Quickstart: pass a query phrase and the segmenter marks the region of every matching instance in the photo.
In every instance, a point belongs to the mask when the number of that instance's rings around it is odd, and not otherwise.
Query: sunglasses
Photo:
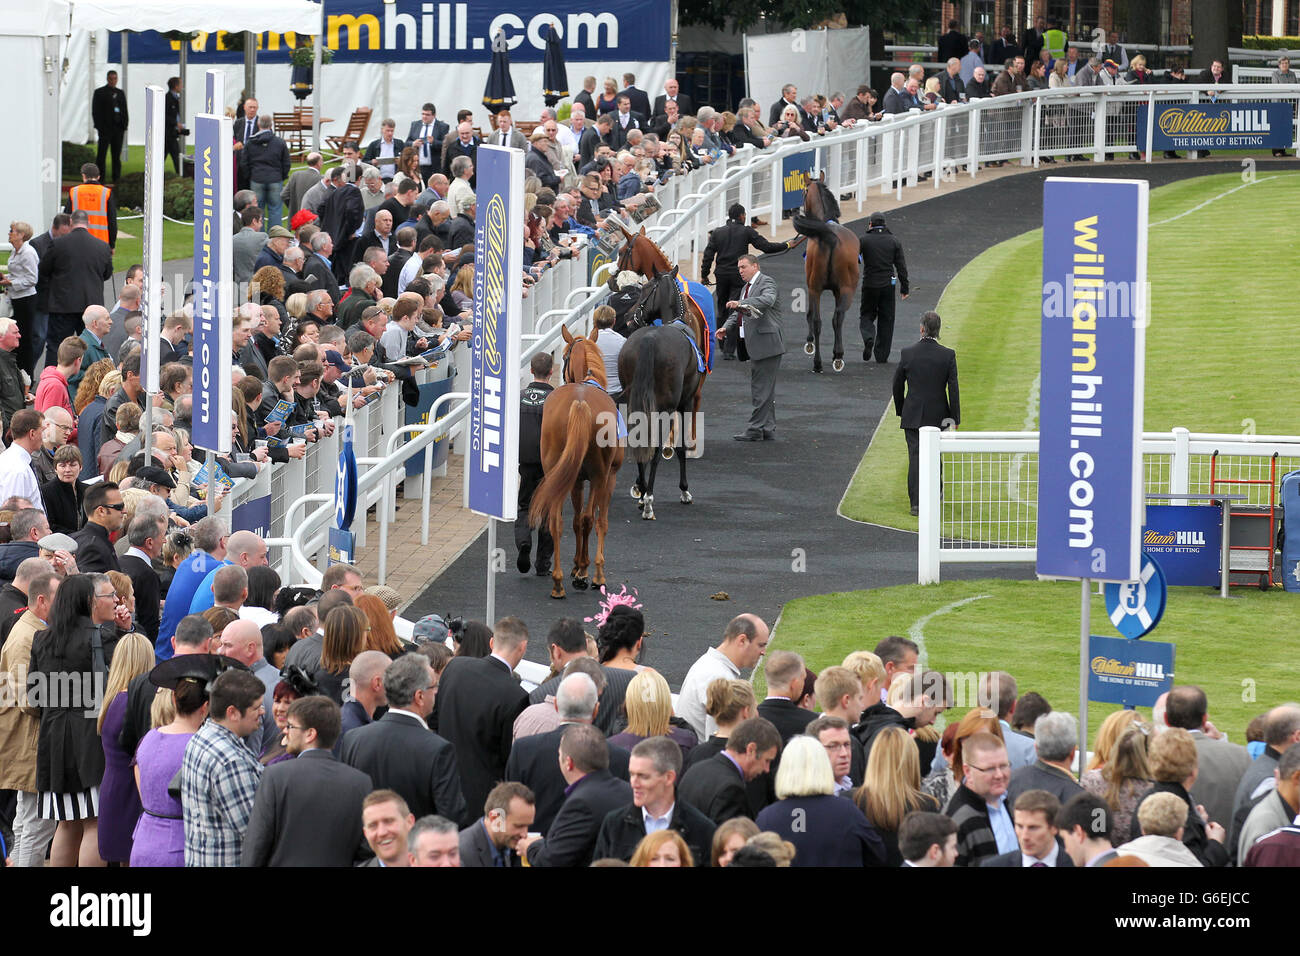
[[[120,502],[115,504],[106,504],[102,506],[117,511],[125,511],[125,502]]]

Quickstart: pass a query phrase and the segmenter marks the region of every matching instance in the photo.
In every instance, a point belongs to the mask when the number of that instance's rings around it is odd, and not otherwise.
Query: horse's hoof
[[[578,590],[587,590],[589,586],[589,580],[585,577],[576,577],[576,576],[571,579],[571,586]]]
[[[693,498],[689,491],[683,490],[681,493],[680,499],[681,503],[689,505],[693,502]]]
[[[550,595],[551,598],[557,600],[566,598],[566,594],[562,588],[558,590],[553,589]]]
[[[661,453],[664,460],[672,460],[675,453],[674,449],[670,446],[666,446],[662,449]]]
[[[813,345],[811,341],[805,343],[804,350],[806,355],[813,355],[815,350]]]
[[[814,373],[820,374],[823,373],[823,367],[820,365],[814,365],[812,369]]]
[[[845,366],[845,362],[841,359],[838,358],[833,360],[832,367],[835,372],[842,372]]]
[[[630,488],[630,496],[639,501],[642,497],[642,491],[638,485],[634,483]]]
[[[642,520],[655,520],[653,504],[652,499],[647,499],[642,510]]]

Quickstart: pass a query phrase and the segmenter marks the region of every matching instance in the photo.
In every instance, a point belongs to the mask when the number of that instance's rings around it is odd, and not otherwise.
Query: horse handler
[[[520,406],[520,434],[518,454],[519,479],[517,513],[515,521],[515,542],[518,550],[516,566],[520,574],[528,574],[532,545],[532,532],[529,522],[529,511],[533,494],[542,481],[543,473],[540,445],[544,402],[553,389],[550,379],[553,372],[554,359],[550,353],[542,352],[533,357],[530,364],[533,381],[521,391]],[[536,575],[544,576],[550,573],[554,549],[554,543],[548,528],[544,522],[537,529]]]
[[[784,350],[781,311],[776,281],[760,271],[757,258],[749,253],[739,257],[738,268],[744,284],[738,299],[726,302],[726,308],[733,310],[731,317],[715,334],[721,341],[733,327],[737,329],[741,346],[741,359],[750,361],[751,389],[753,408],[746,431],[732,437],[739,441],[768,441],[776,439],[775,390],[778,370]]]
[[[898,288],[902,299],[907,299],[910,291],[907,269],[901,243],[887,228],[883,213],[875,212],[870,215],[868,232],[860,239],[860,249],[863,262],[860,304],[860,328],[863,340],[863,361],[869,361],[873,353],[878,364],[887,364],[891,349],[895,318],[895,284]]]
[[[746,225],[746,209],[738,203],[729,207],[727,223],[711,231],[702,259],[701,282],[708,285],[710,270],[716,258],[716,309],[720,323],[728,303],[741,287],[743,283],[737,264],[740,256],[749,252],[751,245],[765,253],[783,252],[792,247],[790,242],[770,242],[751,226]],[[719,337],[724,360],[735,360],[737,347],[737,337],[734,332],[725,338]]]

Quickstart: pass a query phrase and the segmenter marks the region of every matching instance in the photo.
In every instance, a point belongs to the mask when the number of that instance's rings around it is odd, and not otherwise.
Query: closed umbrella
[[[492,59],[484,96],[482,102],[490,113],[494,114],[503,109],[507,109],[517,102],[510,72],[506,40],[503,32],[498,32],[492,42]]]
[[[543,91],[545,104],[550,108],[569,95],[566,65],[560,39],[552,22],[548,28],[544,58]]]

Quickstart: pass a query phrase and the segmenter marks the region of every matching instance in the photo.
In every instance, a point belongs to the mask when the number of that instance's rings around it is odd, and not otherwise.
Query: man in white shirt
[[[721,644],[710,648],[690,667],[679,693],[674,712],[691,724],[701,742],[716,733],[717,725],[706,713],[704,704],[709,683],[720,678],[730,679],[739,678],[742,670],[753,668],[765,653],[770,637],[769,627],[757,615],[741,614],[727,624]]]
[[[13,443],[0,454],[0,501],[15,495],[31,501],[33,507],[43,512],[44,508],[35,473],[31,467],[32,457],[41,447],[44,428],[44,415],[33,409],[24,409],[14,414],[10,422]]]

